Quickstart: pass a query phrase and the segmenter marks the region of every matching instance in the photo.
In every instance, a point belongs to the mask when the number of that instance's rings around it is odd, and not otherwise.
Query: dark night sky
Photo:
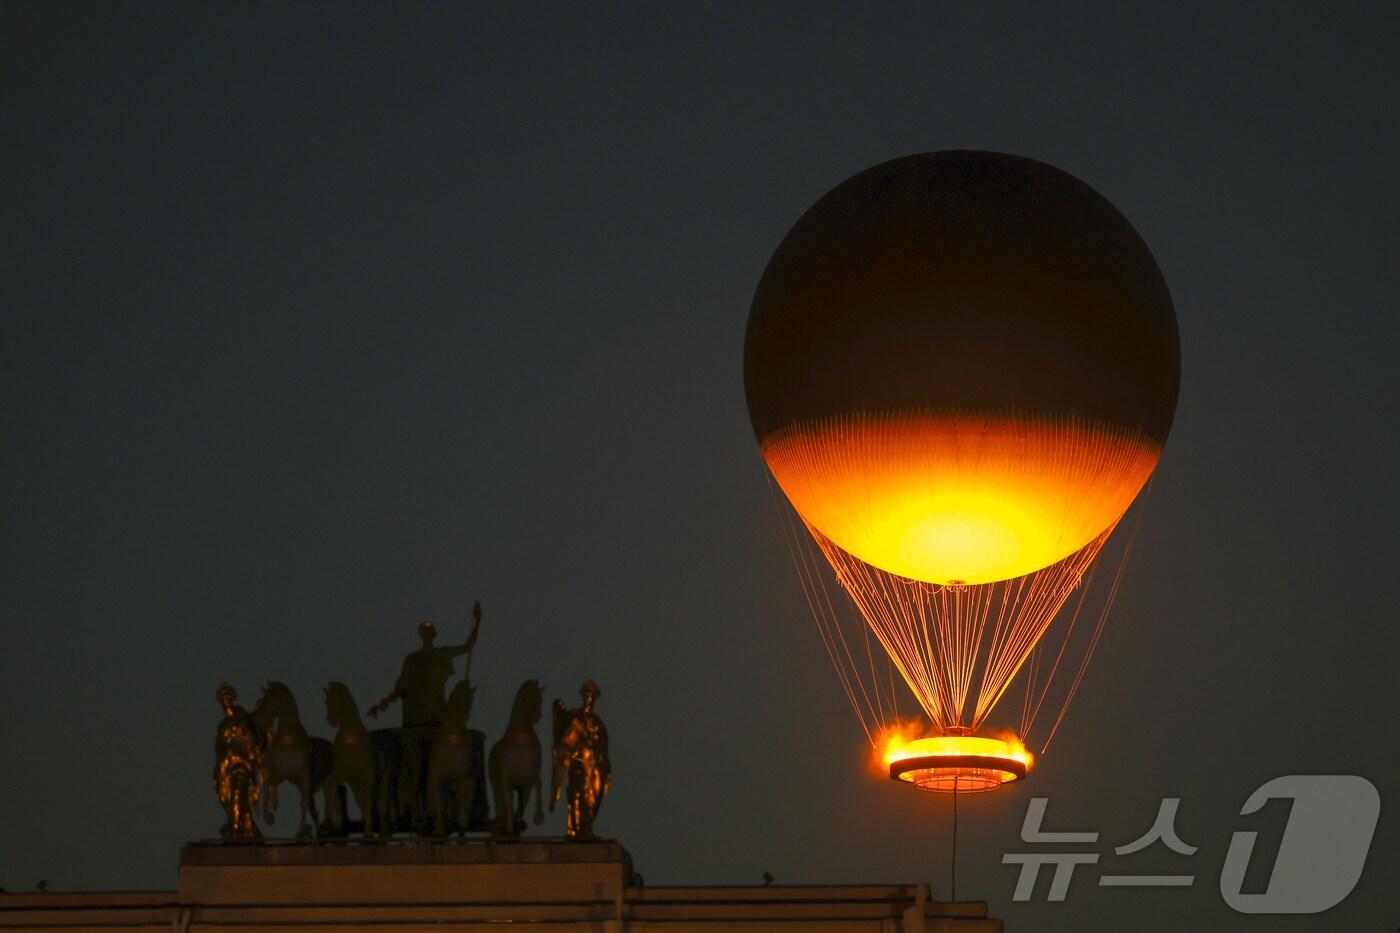
[[[45,876],[55,889],[174,886],[177,846],[222,822],[208,785],[217,682],[232,679],[250,707],[263,678],[285,679],[319,723],[319,684],[342,678],[365,706],[388,689],[423,617],[458,638],[472,598],[485,602],[475,722],[495,738],[517,682],[533,675],[570,700],[586,675],[600,682],[619,775],[599,827],[626,843],[649,883],[925,880],[946,895],[947,803],[868,778],[862,736],[830,669],[792,573],[747,420],[739,367],[752,288],[784,231],[821,193],[864,166],[921,149],[988,148],[1032,156],[1071,171],[1113,200],[1149,242],[1175,294],[1183,342],[1182,402],[1115,616],[1057,742],[1027,784],[965,805],[960,893],[986,897],[1012,930],[1147,929],[1387,930],[1400,923],[1392,883],[1400,863],[1394,557],[1400,211],[1396,21],[1264,5],[1023,10],[624,6],[5,4],[0,7],[0,360],[4,521],[0,525],[0,884],[16,891]],[[1241,803],[1278,774],[1339,771],[1367,776],[1381,789],[1385,809],[1366,873],[1352,898],[1323,918],[1241,918],[1223,906],[1216,879]],[[1145,832],[1163,795],[1182,796],[1180,832],[1200,853],[1119,862],[1117,870],[1195,871],[1190,891],[1101,890],[1086,869],[1063,905],[1011,905],[1020,821],[1031,794],[1050,796],[1050,828],[1101,830],[1104,852]]]

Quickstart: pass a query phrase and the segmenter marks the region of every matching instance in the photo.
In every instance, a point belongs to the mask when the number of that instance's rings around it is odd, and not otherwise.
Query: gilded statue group
[[[420,648],[405,657],[393,690],[366,711],[373,719],[398,702],[402,716],[401,728],[367,729],[350,690],[340,681],[325,685],[326,722],[336,730],[333,741],[309,735],[294,697],[283,683],[268,681],[251,714],[236,703],[236,690],[225,682],[215,692],[223,714],[217,730],[213,784],[227,820],[221,831],[225,842],[256,842],[263,839],[253,814],[259,806],[264,824],[274,822],[278,787],[289,782],[301,793],[297,838],[346,836],[356,831],[371,837],[403,832],[442,836],[486,829],[499,838],[516,838],[525,828],[525,815],[532,792],[535,799],[533,822],[543,822],[542,746],[534,728],[541,715],[545,690],[537,680],[527,680],[518,687],[505,732],[485,755],[485,734],[467,727],[476,691],[468,677],[481,621],[480,603],[473,607],[471,632],[461,645],[438,647],[433,622],[419,625]],[[581,686],[582,704],[574,709],[554,700],[550,811],[564,796],[568,838],[594,839],[593,823],[612,780],[607,731],[594,708],[601,691],[591,679]],[[447,691],[456,657],[466,655],[466,673]],[[353,798],[362,818],[351,821],[347,798]],[[323,801],[324,820],[317,814],[316,795]],[[486,777],[490,784],[491,805],[487,801]]]

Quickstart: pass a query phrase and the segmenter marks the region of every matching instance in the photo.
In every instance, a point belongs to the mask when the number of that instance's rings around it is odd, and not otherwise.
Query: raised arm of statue
[[[478,637],[482,614],[480,602],[476,601],[473,606],[472,613],[473,623],[469,636],[463,644],[457,646],[453,646],[449,649],[452,657],[471,653],[474,649]]]

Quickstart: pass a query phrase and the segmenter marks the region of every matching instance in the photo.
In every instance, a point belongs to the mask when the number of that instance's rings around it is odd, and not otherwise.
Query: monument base
[[[466,904],[615,902],[632,880],[631,859],[622,846],[612,841],[576,842],[560,839],[534,839],[516,842],[415,840],[361,843],[232,845],[193,842],[182,848],[179,873],[179,900],[206,905],[459,903]]]
[[[0,894],[0,929],[137,930],[356,929],[404,930],[437,924],[457,930],[498,933],[503,923],[528,924],[532,933],[770,933],[777,930],[822,933],[1002,933],[1002,922],[987,917],[984,902],[932,902],[926,885],[647,886],[634,872],[628,852],[615,841],[579,842],[556,839],[499,842],[481,840],[243,844],[190,843],[181,852],[177,892]]]

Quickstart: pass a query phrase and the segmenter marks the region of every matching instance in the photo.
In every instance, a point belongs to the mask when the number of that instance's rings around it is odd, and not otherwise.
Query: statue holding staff
[[[430,620],[422,622],[417,630],[423,646],[404,657],[399,677],[392,691],[368,710],[370,717],[376,717],[396,701],[402,702],[402,724],[407,727],[441,725],[446,704],[445,695],[446,684],[454,672],[453,658],[468,654],[468,665],[478,637],[482,614],[480,602],[475,602],[472,611],[473,624],[466,641],[459,645],[440,647],[435,646],[436,628]]]
[[[431,621],[421,622],[418,631],[422,646],[403,659],[400,674],[392,691],[367,710],[371,718],[376,717],[394,702],[401,702],[402,728],[398,731],[401,747],[401,771],[398,782],[398,808],[413,829],[420,831],[427,829],[427,775],[432,739],[444,720],[447,704],[445,693],[447,682],[454,674],[454,658],[466,653],[468,671],[480,628],[482,609],[478,600],[472,607],[472,627],[466,640],[462,644],[440,647],[435,645],[436,629]]]

